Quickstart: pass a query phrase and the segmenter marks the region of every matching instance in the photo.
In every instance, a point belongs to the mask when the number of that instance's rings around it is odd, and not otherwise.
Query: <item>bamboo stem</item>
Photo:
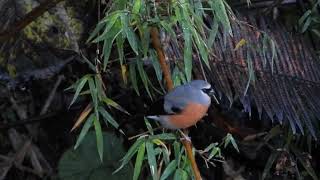
[[[172,82],[170,71],[168,66],[165,61],[165,57],[164,52],[161,46],[161,44],[159,38],[159,32],[157,28],[155,27],[151,27],[150,32],[151,34],[152,44],[157,53],[159,62],[165,78],[167,88],[169,91],[173,89],[173,80]],[[192,151],[192,142],[188,140],[184,139],[183,141],[182,139],[182,144],[184,145],[187,155],[191,163],[192,169],[194,173],[195,177],[196,180],[201,180],[201,175],[194,157]],[[187,135],[188,135],[188,132],[186,131],[183,132]]]

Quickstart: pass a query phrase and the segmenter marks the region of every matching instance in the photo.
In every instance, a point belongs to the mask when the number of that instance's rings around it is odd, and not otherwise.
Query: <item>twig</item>
[[[64,77],[65,76],[61,75],[59,76],[58,77],[58,78],[54,86],[47,99],[40,113],[40,115],[42,115],[46,113],[52,101],[54,96],[56,93],[56,91],[61,82],[64,78]]]
[[[131,140],[139,137],[143,135],[145,135],[149,133],[149,131],[147,131],[142,133],[129,137],[128,140]],[[158,128],[154,128],[153,131],[155,131],[163,128],[159,127],[156,127]]]
[[[165,78],[167,88],[169,91],[173,89],[173,80],[172,82],[170,71],[168,66],[165,61],[165,55],[160,43],[159,36],[159,32],[157,28],[155,27],[151,27],[150,32],[151,34],[152,44],[157,53],[158,57],[158,60],[160,64],[162,71],[164,75],[164,80]],[[192,169],[194,173],[195,177],[196,180],[201,180],[201,175],[194,157],[192,151],[192,142],[185,139],[181,141],[182,142],[184,146],[188,157],[191,163]],[[186,135],[188,135],[188,132],[185,132]]]

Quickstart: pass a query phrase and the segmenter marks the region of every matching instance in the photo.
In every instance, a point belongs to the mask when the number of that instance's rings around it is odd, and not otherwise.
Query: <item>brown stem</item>
[[[150,31],[152,40],[152,44],[157,53],[159,62],[165,78],[167,88],[169,91],[173,89],[173,80],[172,82],[170,71],[168,66],[165,61],[165,57],[164,52],[161,46],[161,44],[159,38],[159,32],[157,28],[155,27],[151,27]],[[188,157],[191,163],[192,169],[194,173],[195,177],[196,180],[201,180],[201,177],[200,172],[197,166],[197,164],[193,155],[192,150],[192,145],[191,141],[187,140],[182,140],[182,142],[184,146]],[[188,135],[188,132],[186,131],[183,132],[187,135]]]
[[[167,88],[169,91],[173,89],[173,83],[171,77],[169,68],[165,61],[165,56],[162,48],[161,45],[159,38],[159,33],[157,28],[155,27],[151,27],[151,32],[152,44],[157,53],[159,62],[164,75],[164,76],[166,83]]]
[[[4,32],[0,32],[0,42],[7,40],[14,35],[24,28],[37,18],[40,16],[49,9],[55,6],[56,6],[56,4],[64,0],[48,0],[42,3],[31,11],[26,15],[19,21],[6,31]]]

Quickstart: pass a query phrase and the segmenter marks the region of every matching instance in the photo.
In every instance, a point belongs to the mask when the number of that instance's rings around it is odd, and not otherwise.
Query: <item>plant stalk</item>
[[[165,55],[163,49],[162,49],[159,37],[159,32],[157,28],[158,27],[151,27],[150,31],[152,42],[153,47],[156,51],[158,56],[158,58],[162,71],[164,75],[164,78],[166,82],[166,86],[169,91],[173,89],[174,88],[172,78],[171,80],[171,76],[169,68],[165,61]],[[185,139],[181,141],[184,146],[189,160],[190,160],[193,172],[194,172],[195,178],[197,180],[201,180],[201,175],[194,157],[192,151],[192,142],[188,140]],[[187,135],[188,135],[188,133],[185,129],[184,133]]]

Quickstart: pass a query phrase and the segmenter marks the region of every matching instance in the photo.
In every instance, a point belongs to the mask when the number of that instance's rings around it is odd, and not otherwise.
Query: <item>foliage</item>
[[[178,0],[156,4],[156,2],[141,0],[121,0],[113,2],[103,18],[98,24],[90,36],[87,42],[99,43],[103,43],[102,53],[103,57],[102,67],[97,63],[93,64],[90,60],[85,59],[91,69],[95,71],[96,75],[86,75],[76,82],[72,88],[76,91],[71,106],[80,95],[90,94],[92,101],[92,107],[88,106],[79,118],[74,128],[79,126],[83,121],[84,124],[77,141],[75,148],[79,147],[90,128],[93,124],[96,134],[97,148],[101,160],[103,160],[103,139],[100,121],[101,117],[106,121],[118,129],[118,124],[104,108],[105,105],[113,107],[125,112],[121,107],[104,94],[105,90],[104,84],[99,73],[106,71],[110,63],[110,55],[113,49],[116,48],[124,82],[130,79],[131,85],[139,96],[139,89],[138,80],[141,80],[144,87],[150,98],[153,99],[153,90],[160,93],[160,91],[154,88],[144,68],[143,64],[150,59],[155,71],[160,85],[162,86],[162,73],[153,48],[149,46],[151,42],[149,28],[155,25],[175,39],[178,35],[174,28],[182,29],[184,44],[184,70],[182,71],[179,66],[175,66],[172,77],[175,81],[175,85],[191,80],[192,60],[192,51],[197,51],[201,56],[201,60],[209,67],[208,59],[209,49],[215,38],[216,32],[219,27],[225,32],[232,35],[228,14],[232,14],[230,7],[222,0],[212,0],[205,2],[198,1]],[[161,149],[153,148],[154,144],[161,147],[166,147],[161,138],[167,134],[159,134],[157,139],[142,137],[132,146],[123,160],[123,165],[129,162],[133,155],[138,152],[134,176],[136,178],[138,177],[146,149],[148,161],[153,178],[157,179],[156,168],[157,164],[155,156],[159,153]],[[175,165],[171,162],[169,167],[177,169],[176,176],[181,175],[185,175],[187,171],[179,165],[180,159],[176,157],[177,164]],[[203,21],[202,17],[209,13],[213,15],[215,24],[209,28]],[[134,56],[131,61],[128,60],[124,48],[127,42],[130,46]],[[210,41],[208,43],[204,27],[210,31],[209,37]],[[164,162],[169,165],[168,153]],[[166,170],[165,174],[170,175],[171,170]],[[126,72],[129,68],[129,78],[126,77]],[[94,113],[90,114],[92,108]],[[179,157],[184,157],[186,162],[186,156]]]
[[[83,140],[83,142],[76,150],[72,149],[67,150],[64,154],[60,160],[58,167],[59,173],[59,177],[63,180],[95,180],[104,179],[108,176],[108,179],[129,179],[132,177],[133,169],[131,164],[124,167],[120,172],[116,174],[111,174],[118,165],[119,167],[119,159],[126,153],[122,145],[122,140],[110,133],[103,132],[102,134],[104,140],[103,145],[104,150],[103,163],[101,163],[99,155],[96,150],[95,132],[89,132]]]
[[[304,13],[299,20],[299,22],[298,23],[301,28],[301,32],[303,33],[309,30],[319,38],[320,38],[320,33],[319,29],[320,25],[320,17],[319,12],[317,8],[319,8],[320,6],[320,1],[318,0],[314,2],[312,9],[310,9],[305,12]]]
[[[272,128],[268,134],[264,139],[263,144],[268,144],[272,151],[267,161],[262,175],[262,179],[265,179],[270,176],[270,173],[272,166],[275,166],[275,174],[285,174],[283,175],[291,174],[295,175],[297,179],[303,179],[309,175],[313,180],[318,180],[318,178],[315,171],[311,165],[310,159],[311,147],[314,145],[311,140],[313,138],[310,136],[303,136],[293,135],[291,131],[288,130],[286,134],[281,130],[279,126],[275,126],[277,127]],[[284,138],[280,136],[285,135]]]

